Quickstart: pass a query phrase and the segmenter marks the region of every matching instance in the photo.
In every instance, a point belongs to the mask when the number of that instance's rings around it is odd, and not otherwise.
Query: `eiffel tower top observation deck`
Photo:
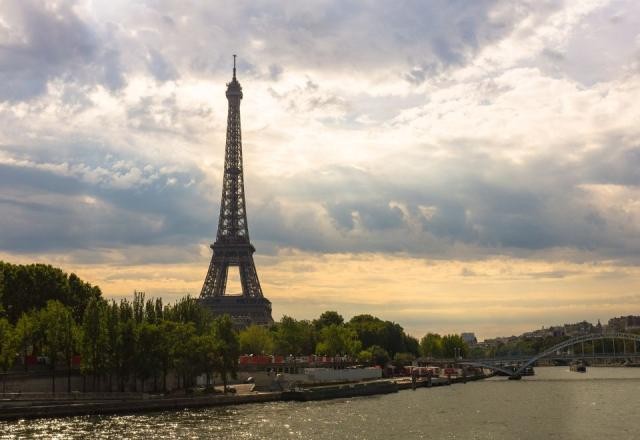
[[[240,113],[240,102],[243,97],[242,88],[236,77],[236,65],[234,56],[233,79],[227,86],[226,95],[228,102],[228,112],[223,183],[218,226],[215,243],[211,245],[213,256],[201,292],[201,302],[217,314],[228,313],[238,322],[266,324],[272,322],[270,301],[264,298],[253,259],[254,247],[250,242],[248,227],[244,186]],[[226,295],[228,269],[233,266],[238,266],[242,290],[241,295]]]

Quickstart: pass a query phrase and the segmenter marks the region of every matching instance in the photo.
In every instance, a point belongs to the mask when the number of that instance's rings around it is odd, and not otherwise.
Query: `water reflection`
[[[640,411],[640,369],[624,368],[590,368],[586,374],[569,372],[568,367],[536,368],[536,376],[518,381],[510,381],[500,378],[454,386],[403,392],[391,395],[306,403],[277,403],[123,416],[84,417],[0,423],[0,438],[111,439],[140,438],[166,439],[183,438],[237,439],[317,439],[330,438],[369,439],[536,439],[545,438],[593,440],[606,437],[632,438],[637,429],[635,418]]]

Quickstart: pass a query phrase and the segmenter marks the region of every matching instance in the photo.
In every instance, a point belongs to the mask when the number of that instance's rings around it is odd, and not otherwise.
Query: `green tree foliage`
[[[224,386],[224,392],[227,393],[227,383],[229,374],[235,380],[238,368],[239,347],[238,334],[234,331],[232,321],[228,315],[224,315],[213,320],[212,333],[217,343],[217,353],[218,360],[215,364],[216,370],[222,378]]]
[[[0,319],[2,318],[6,318],[6,312],[4,308],[4,304],[3,299],[5,287],[4,276],[4,270],[0,270]],[[0,262],[0,267],[0,268],[4,266],[1,266],[4,263]]]
[[[82,369],[84,373],[89,373],[93,376],[94,388],[95,389],[98,377],[105,372],[109,338],[107,334],[107,304],[103,299],[92,298],[86,308],[82,325],[82,338],[81,345]]]
[[[101,293],[99,288],[83,281],[74,274],[68,275],[60,269],[45,264],[15,265],[0,261],[0,303],[11,323],[15,323],[23,313],[44,308],[49,300],[56,300],[71,308],[73,316],[76,322],[81,320],[86,306],[91,298],[99,298]]]
[[[73,319],[70,309],[64,306],[61,302],[52,300],[47,302],[47,306],[39,311],[39,324],[42,330],[42,346],[43,354],[48,357],[50,364],[52,375],[52,392],[55,393],[55,378],[56,366],[60,359],[67,361],[70,366],[74,348],[75,335]]]
[[[334,311],[325,311],[320,315],[318,319],[314,320],[313,323],[316,329],[320,330],[325,327],[332,325],[337,325],[339,326],[344,324],[344,319],[338,312]]]
[[[437,358],[441,357],[443,352],[442,343],[442,338],[439,334],[435,333],[427,333],[420,341],[420,352],[421,356]]]
[[[221,342],[212,331],[207,334],[201,335],[196,337],[194,350],[195,348],[198,359],[199,369],[205,373],[206,377],[206,387],[211,389],[212,383],[211,378],[214,373],[221,370],[222,363],[222,359],[220,355],[222,348]]]
[[[28,313],[23,313],[19,320],[17,322],[15,328],[18,350],[22,353],[25,371],[28,371],[28,364],[26,361],[29,349],[34,347],[36,343],[40,340],[39,333],[41,329],[38,323],[38,317],[36,311]]]
[[[137,348],[134,360],[136,364],[137,377],[141,380],[142,388],[144,390],[145,381],[151,378],[155,378],[163,370],[162,347],[163,342],[159,327],[155,324],[150,322],[143,322],[136,327],[136,336]]]
[[[315,328],[311,322],[303,320],[299,321],[285,315],[274,327],[274,335],[275,349],[276,353],[283,355],[303,355],[313,353],[316,345],[316,337]]]
[[[362,350],[358,353],[357,357],[357,361],[365,363],[369,363],[373,362],[373,355],[371,351],[369,350]]]
[[[449,335],[445,335],[442,339],[442,353],[445,358],[452,358],[456,356],[466,356],[468,352],[468,347],[460,335],[454,334]]]
[[[372,363],[376,364],[374,365],[384,366],[390,361],[390,357],[387,351],[382,347],[374,345],[365,350],[369,354],[361,353],[364,357],[368,357]]]
[[[349,355],[354,356],[361,351],[362,345],[355,330],[351,328],[337,324],[331,324],[322,328],[320,332],[320,337],[316,349],[316,354],[333,356],[340,355]]]
[[[418,352],[418,346],[417,342],[414,338],[407,335],[399,324],[389,321],[385,321],[367,314],[354,316],[348,323],[356,332],[364,348],[368,348],[376,345],[384,348],[387,353],[392,356],[399,352],[410,352],[417,356]]]
[[[71,273],[68,277],[68,282],[69,290],[67,295],[61,299],[62,303],[68,306],[72,309],[72,316],[76,322],[80,322],[83,318],[85,309],[90,300],[101,298],[101,292],[99,288],[81,280],[77,275]]]
[[[18,349],[17,339],[13,328],[7,319],[3,318],[0,318],[0,368],[5,375],[15,362],[17,347]],[[3,394],[6,389],[5,387],[4,374],[3,376]]]
[[[384,365],[392,358],[397,363],[406,363],[420,352],[441,355],[459,341],[453,338],[445,349],[442,337],[437,348],[429,348],[424,338],[421,342],[406,333],[399,324],[369,315],[356,315],[347,324],[337,311],[326,311],[313,321],[299,320],[286,316],[270,327],[251,326],[237,333],[229,316],[215,318],[195,299],[188,296],[165,306],[160,299],[146,299],[143,292],[134,292],[133,300],[106,301],[101,298],[99,289],[81,281],[78,277],[45,265],[18,266],[0,262],[0,302],[5,306],[9,324],[15,323],[16,347],[24,356],[29,352],[48,355],[52,363],[52,370],[63,363],[70,372],[73,354],[81,354],[81,372],[93,378],[93,389],[126,390],[147,389],[151,379],[156,390],[159,378],[165,391],[167,374],[174,371],[182,387],[192,386],[197,375],[207,374],[207,384],[216,372],[226,385],[227,377],[236,375],[239,353],[294,355],[322,354],[357,356],[360,361]]]
[[[425,357],[442,358],[452,358],[456,356],[467,356],[469,352],[469,348],[460,335],[451,334],[443,337],[436,333],[428,333],[420,340],[420,354]]]
[[[245,354],[270,354],[274,352],[274,337],[272,332],[264,326],[252,325],[240,331],[239,335],[240,351]]]
[[[171,321],[186,323],[190,322],[194,324],[198,333],[202,333],[207,330],[211,322],[212,317],[209,311],[201,306],[195,298],[186,295],[175,303],[164,308],[164,318]]]
[[[173,360],[173,367],[176,372],[183,382],[183,387],[191,386],[192,382],[191,380],[198,369],[198,356],[196,344],[197,335],[194,323],[185,323],[177,322],[172,329],[170,336],[171,357]]]

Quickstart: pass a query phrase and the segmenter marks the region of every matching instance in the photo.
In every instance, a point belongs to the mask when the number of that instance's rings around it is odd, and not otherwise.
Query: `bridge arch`
[[[509,370],[487,362],[475,361],[469,361],[461,362],[461,364],[489,369],[494,371],[498,371],[506,374],[510,376],[521,376],[525,369],[541,359],[554,354],[558,351],[581,343],[602,340],[609,340],[614,339],[637,342],[640,342],[640,335],[620,332],[615,333],[593,334],[577,336],[559,343],[523,362],[517,370]]]
[[[521,375],[525,368],[530,366],[539,360],[555,353],[559,350],[570,347],[577,344],[594,341],[615,339],[629,341],[640,342],[640,335],[627,333],[617,332],[615,333],[593,334],[578,336],[557,344],[551,347],[543,352],[536,355],[521,365],[519,369],[512,373],[514,375]]]

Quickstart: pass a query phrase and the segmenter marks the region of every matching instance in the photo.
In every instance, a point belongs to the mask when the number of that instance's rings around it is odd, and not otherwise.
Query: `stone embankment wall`
[[[378,379],[382,378],[382,370],[379,368],[365,368],[343,369],[310,368],[309,368],[305,368],[304,373],[308,378],[308,382],[312,383],[356,381]]]
[[[52,389],[52,381],[51,374],[46,372],[33,372],[29,373],[11,373],[0,377],[0,396],[3,391],[3,385],[6,393],[49,393]],[[110,380],[108,377],[101,377],[96,380],[96,385],[94,390],[94,382],[92,376],[83,376],[76,372],[71,375],[71,391],[84,392],[95,392],[118,391],[118,384],[115,377]],[[145,386],[143,391],[141,381],[137,380],[135,386],[132,379],[125,386],[125,391],[152,392],[162,389],[163,382],[161,376],[155,381],[152,379],[145,381]],[[55,388],[57,392],[67,392],[68,388],[68,380],[66,372],[60,372],[56,373],[55,384]],[[178,388],[176,377],[172,374],[167,375],[167,388],[170,390]],[[4,386],[2,381],[4,378]]]

